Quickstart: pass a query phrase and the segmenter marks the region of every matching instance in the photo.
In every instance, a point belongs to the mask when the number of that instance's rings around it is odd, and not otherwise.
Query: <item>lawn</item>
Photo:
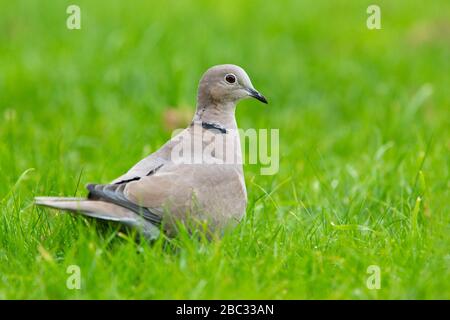
[[[366,8],[374,1],[146,1],[0,1],[0,233],[0,299],[236,299],[240,298],[297,299],[450,299],[450,82],[449,1],[379,1],[382,29],[368,30]],[[149,244],[111,226],[104,227],[93,221],[32,206],[34,195],[84,196],[87,182],[109,182],[166,141],[172,135],[167,110],[175,115],[176,124],[185,125],[194,111],[198,79],[209,66],[230,62],[244,67],[255,85],[271,102],[267,107],[251,99],[238,104],[237,118],[240,128],[279,129],[279,171],[273,175],[260,175],[260,165],[244,165],[249,201],[246,218],[220,240],[210,242],[183,232],[178,237]],[[66,7],[72,3],[81,7],[81,30],[66,29]],[[81,289],[67,289],[68,266],[78,266],[81,273]],[[366,285],[374,265],[381,278],[379,290]]]

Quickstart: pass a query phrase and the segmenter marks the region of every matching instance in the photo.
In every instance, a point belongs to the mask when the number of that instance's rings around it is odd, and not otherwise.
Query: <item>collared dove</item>
[[[138,229],[148,239],[156,239],[162,230],[169,236],[176,235],[178,222],[197,227],[204,222],[210,232],[222,232],[226,226],[235,225],[245,213],[247,202],[247,195],[243,173],[240,141],[235,118],[236,103],[244,98],[253,97],[266,104],[266,98],[255,90],[246,72],[239,66],[227,64],[212,67],[205,72],[199,83],[196,112],[190,126],[173,137],[157,151],[140,161],[127,172],[108,184],[89,184],[87,188],[89,192],[87,198],[45,197],[35,197],[35,204],[74,212],[95,218],[119,222],[130,227]],[[231,149],[232,162],[228,157]],[[196,223],[189,224],[190,220]]]

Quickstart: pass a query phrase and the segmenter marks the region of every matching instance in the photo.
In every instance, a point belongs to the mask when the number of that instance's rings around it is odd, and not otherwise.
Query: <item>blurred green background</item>
[[[0,1],[0,298],[139,298],[196,298],[409,299],[450,298],[449,180],[450,158],[449,64],[450,58],[450,1],[376,1],[381,9],[381,30],[366,29],[367,8],[373,1],[34,1]],[[209,243],[182,234],[178,238],[153,244],[137,243],[112,227],[98,233],[96,223],[32,207],[32,198],[38,195],[83,195],[86,182],[109,182],[167,140],[174,126],[187,124],[194,110],[198,79],[209,66],[225,63],[239,64],[248,72],[256,88],[270,99],[267,108],[254,101],[241,102],[236,113],[240,128],[280,128],[280,171],[274,176],[260,176],[258,165],[245,166],[249,205],[246,219],[222,240]],[[66,267],[78,264],[82,273],[82,290],[66,289]],[[72,3],[81,7],[81,30],[66,29],[66,7]],[[378,265],[381,270],[381,289],[372,291],[366,287],[367,266]]]

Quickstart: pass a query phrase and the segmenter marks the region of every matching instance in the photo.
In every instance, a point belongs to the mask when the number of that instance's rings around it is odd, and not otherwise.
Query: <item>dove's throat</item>
[[[219,104],[211,103],[207,105],[198,105],[193,121],[199,121],[216,124],[226,129],[237,129],[235,114],[236,104],[231,102],[227,103],[223,103]]]
[[[246,199],[246,190],[242,164],[243,162],[239,133],[235,117],[236,103],[231,102],[227,103],[210,103],[206,105],[199,103],[192,123],[203,123],[214,124],[226,129],[226,134],[217,135],[225,139],[226,142],[221,144],[219,148],[214,148],[215,151],[222,150],[222,151],[215,152],[215,157],[220,159],[226,163],[232,164],[234,169],[238,175],[240,184]],[[229,150],[232,150],[230,158]]]

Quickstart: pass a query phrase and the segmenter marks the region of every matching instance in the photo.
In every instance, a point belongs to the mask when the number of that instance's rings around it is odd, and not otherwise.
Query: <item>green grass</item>
[[[366,29],[366,7],[374,1],[271,1],[178,1],[138,3],[113,1],[0,1],[0,26],[0,299],[29,299],[127,298],[150,299],[173,298],[413,299],[450,298],[450,133],[449,62],[449,1],[377,1],[382,11],[382,30]],[[231,62],[245,67],[256,86],[271,102],[267,108],[254,101],[242,101],[236,114],[241,128],[280,128],[280,171],[274,176],[260,176],[258,165],[245,166],[249,203],[245,220],[221,240],[209,242],[182,234],[171,241],[162,240],[150,245],[118,232],[114,226],[100,232],[95,222],[31,206],[34,195],[86,195],[83,186],[89,182],[109,182],[171,137],[163,125],[164,112],[169,107],[194,109],[198,78],[210,65]],[[65,28],[66,6],[75,2],[82,10],[82,30],[70,31]],[[82,290],[66,289],[67,266],[79,265],[82,277]],[[369,290],[366,285],[368,266],[377,264],[381,269],[381,290]]]

